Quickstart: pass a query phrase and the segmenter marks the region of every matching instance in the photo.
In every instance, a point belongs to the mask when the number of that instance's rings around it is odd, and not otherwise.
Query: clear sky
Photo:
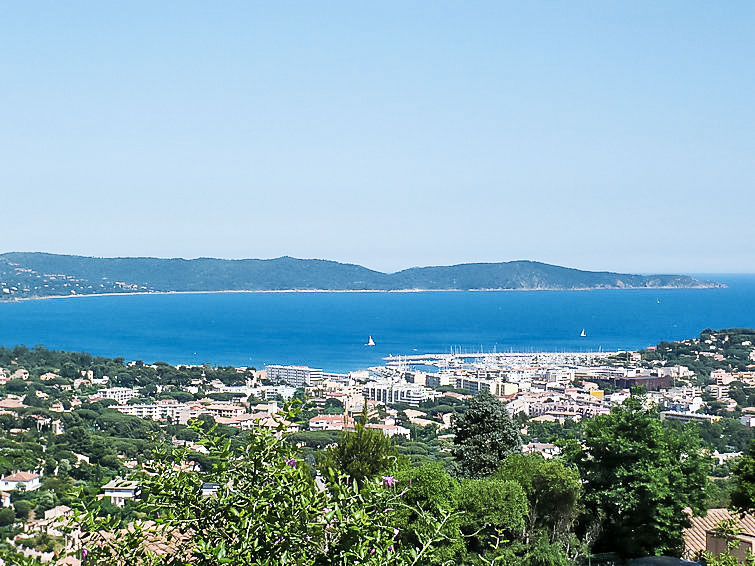
[[[358,263],[385,271],[420,265],[529,259],[588,269],[648,272],[755,272],[755,3],[750,1],[576,2],[327,2],[149,2],[4,2],[0,8],[0,249],[108,256],[145,255],[164,257],[318,257]]]

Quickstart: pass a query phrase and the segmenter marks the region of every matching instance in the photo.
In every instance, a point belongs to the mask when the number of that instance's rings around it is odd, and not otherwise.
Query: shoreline
[[[472,292],[573,292],[616,290],[625,291],[637,290],[642,291],[671,290],[703,290],[729,288],[724,284],[717,285],[687,287],[683,286],[632,287],[605,287],[565,288],[524,288],[520,289],[500,288],[468,289],[329,289],[290,289],[268,290],[228,290],[194,291],[145,291],[96,293],[61,295],[0,298],[0,304],[27,301],[81,298],[124,296],[162,295],[193,295],[216,294],[286,294],[359,293],[400,293],[404,294],[413,293]]]

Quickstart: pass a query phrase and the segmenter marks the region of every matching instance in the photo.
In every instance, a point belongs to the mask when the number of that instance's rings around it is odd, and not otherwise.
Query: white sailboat
[[[369,336],[368,342],[364,345],[369,346],[374,346],[376,345],[372,337],[373,336]]]
[[[583,328],[580,334],[580,337],[585,337],[587,336],[586,333],[585,329]]]

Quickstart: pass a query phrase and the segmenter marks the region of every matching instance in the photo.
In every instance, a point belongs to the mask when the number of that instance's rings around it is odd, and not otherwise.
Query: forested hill
[[[676,275],[638,275],[585,271],[529,261],[463,264],[454,266],[413,268],[393,273],[383,273],[360,266],[324,260],[291,258],[230,260],[218,259],[97,258],[78,256],[15,252],[0,254],[0,295],[2,299],[42,297],[59,295],[146,292],[246,290],[403,290],[416,289],[439,290],[507,290],[544,289],[563,290],[605,288],[655,288],[666,287],[687,288],[723,286],[713,282],[702,282],[688,276]]]

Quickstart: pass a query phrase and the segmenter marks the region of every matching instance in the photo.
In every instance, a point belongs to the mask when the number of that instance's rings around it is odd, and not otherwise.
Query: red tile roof
[[[13,482],[28,482],[40,477],[38,474],[26,472],[19,472],[0,478],[0,481]]]
[[[690,517],[691,526],[684,531],[685,552],[684,556],[688,558],[695,558],[697,554],[706,550],[706,533],[715,529],[718,523],[724,520],[733,519],[736,521],[743,535],[755,536],[755,517],[748,514],[741,516],[735,514],[724,508],[708,509],[706,516],[698,517]]]

